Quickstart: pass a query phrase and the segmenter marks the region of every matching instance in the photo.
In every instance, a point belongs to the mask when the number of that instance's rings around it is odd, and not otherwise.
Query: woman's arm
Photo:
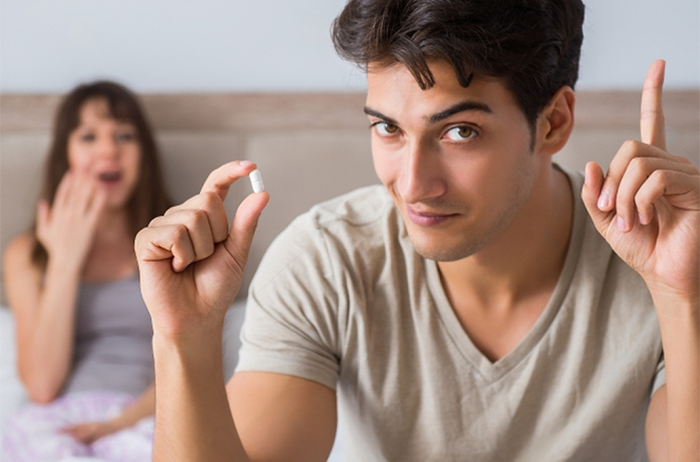
[[[33,237],[27,233],[15,239],[6,248],[3,262],[7,299],[14,316],[16,335],[17,369],[31,401],[46,403],[52,401],[60,391],[70,371],[73,351],[75,310],[79,280],[79,270],[62,264],[50,258],[44,275],[31,261]]]
[[[78,173],[68,171],[59,185],[52,205],[42,200],[37,209],[36,237],[46,249],[48,257],[46,267],[42,268],[31,259],[35,236],[27,233],[15,239],[7,248],[3,260],[8,302],[15,316],[18,366],[19,375],[31,400],[42,403],[50,402],[58,395],[70,371],[73,353],[75,316],[79,285],[83,268],[93,242],[97,222],[105,203],[104,192],[96,188],[96,183],[88,170]]]
[[[155,387],[152,383],[138,399],[125,408],[123,412],[118,416],[107,421],[99,422],[89,422],[65,428],[64,431],[85,444],[90,444],[98,439],[108,435],[130,427],[145,417],[152,416],[155,412]]]
[[[151,384],[138,399],[128,406],[127,406],[122,414],[112,420],[120,428],[126,428],[134,424],[144,418],[153,415],[155,412],[155,384]]]

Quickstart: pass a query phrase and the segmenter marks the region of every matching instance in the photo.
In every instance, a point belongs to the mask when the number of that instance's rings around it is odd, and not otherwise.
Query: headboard
[[[364,95],[357,93],[305,93],[267,94],[142,94],[141,99],[155,131],[162,154],[167,186],[174,199],[179,202],[198,192],[208,173],[221,164],[236,159],[250,159],[258,164],[272,199],[261,217],[239,297],[245,297],[250,279],[268,244],[294,217],[316,203],[360,186],[378,183],[372,164],[367,120],[363,113]],[[0,250],[15,235],[28,227],[33,221],[43,162],[48,146],[53,115],[62,96],[53,94],[0,94]],[[636,92],[578,92],[576,111],[576,127],[569,143],[554,160],[580,170],[588,160],[596,160],[605,167],[625,139],[639,139],[639,112],[640,94]],[[669,151],[690,158],[697,166],[700,150],[700,91],[667,91],[664,95]],[[234,187],[227,201],[227,209],[230,215],[242,197],[250,191],[250,184],[245,180]],[[0,286],[0,303],[6,303]]]

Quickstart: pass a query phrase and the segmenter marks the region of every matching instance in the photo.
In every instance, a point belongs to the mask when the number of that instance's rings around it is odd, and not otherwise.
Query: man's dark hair
[[[433,59],[445,60],[451,64],[461,85],[466,88],[474,75],[479,75],[503,78],[523,111],[533,131],[537,117],[561,87],[567,85],[573,88],[577,80],[581,45],[583,37],[584,6],[580,0],[350,0],[342,12],[335,20],[332,27],[333,42],[339,55],[367,70],[369,63],[386,67],[399,62],[408,68],[422,89],[429,89],[436,83],[427,63]]]

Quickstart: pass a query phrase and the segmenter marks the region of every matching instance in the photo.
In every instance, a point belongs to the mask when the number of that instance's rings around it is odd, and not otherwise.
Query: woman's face
[[[85,102],[81,108],[79,125],[70,133],[68,141],[68,161],[70,170],[86,173],[97,182],[98,186],[107,192],[107,208],[119,208],[125,205],[135,188],[140,173],[141,149],[136,127],[128,122],[115,120],[110,114],[106,99],[93,99]]]

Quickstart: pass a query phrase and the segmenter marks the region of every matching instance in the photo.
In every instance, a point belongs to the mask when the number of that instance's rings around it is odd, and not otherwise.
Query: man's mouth
[[[454,213],[442,213],[423,211],[419,211],[412,207],[407,205],[406,208],[407,215],[410,221],[419,226],[434,226],[442,223],[449,219],[458,215]]]

